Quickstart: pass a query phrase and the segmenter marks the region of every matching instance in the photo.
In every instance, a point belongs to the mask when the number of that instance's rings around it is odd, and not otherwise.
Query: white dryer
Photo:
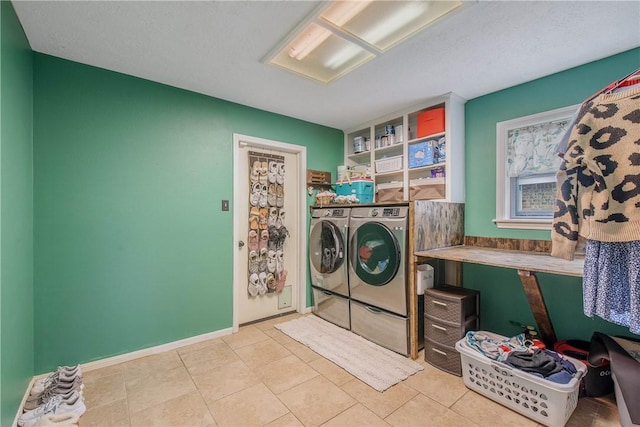
[[[314,313],[328,321],[348,329],[350,328],[347,244],[350,208],[317,208],[312,210],[310,226],[309,245],[309,264],[314,297]]]

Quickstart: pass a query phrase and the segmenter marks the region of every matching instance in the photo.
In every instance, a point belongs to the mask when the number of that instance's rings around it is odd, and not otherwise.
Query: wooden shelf
[[[428,140],[438,139],[445,136],[445,132],[442,132],[438,133],[409,140],[408,143],[409,145],[421,142]]]
[[[424,166],[413,168],[408,168],[409,173],[416,173],[422,171],[436,169],[442,167],[442,168],[446,168],[447,164],[446,162],[442,162],[440,163],[435,163],[431,165]]]

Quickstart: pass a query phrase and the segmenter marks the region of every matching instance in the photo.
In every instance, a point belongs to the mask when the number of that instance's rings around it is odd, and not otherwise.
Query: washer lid
[[[389,228],[378,222],[367,222],[356,229],[351,239],[351,262],[356,274],[361,280],[370,285],[377,286],[384,286],[394,278],[400,266],[400,248],[397,240]]]
[[[345,247],[343,238],[339,227],[331,221],[320,221],[313,226],[310,233],[309,244],[309,255],[311,264],[316,271],[323,274],[328,274],[336,272],[343,265],[345,254]]]

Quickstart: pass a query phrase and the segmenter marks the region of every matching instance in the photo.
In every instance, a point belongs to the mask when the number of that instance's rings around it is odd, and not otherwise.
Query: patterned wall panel
[[[464,242],[464,204],[429,200],[417,200],[415,203],[415,251],[423,251],[438,248],[462,245]]]

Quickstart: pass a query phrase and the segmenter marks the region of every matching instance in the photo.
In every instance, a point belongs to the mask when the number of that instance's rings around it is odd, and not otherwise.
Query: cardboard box
[[[418,200],[445,199],[446,195],[446,187],[443,178],[438,178],[434,179],[418,179],[410,181],[409,197],[409,201]]]
[[[397,202],[404,201],[404,192],[403,183],[399,182],[392,182],[390,183],[382,183],[377,185],[376,199],[376,203],[385,202]]]
[[[419,138],[435,134],[445,132],[445,111],[444,107],[440,107],[424,111],[418,114],[417,119],[417,128],[416,137]]]

